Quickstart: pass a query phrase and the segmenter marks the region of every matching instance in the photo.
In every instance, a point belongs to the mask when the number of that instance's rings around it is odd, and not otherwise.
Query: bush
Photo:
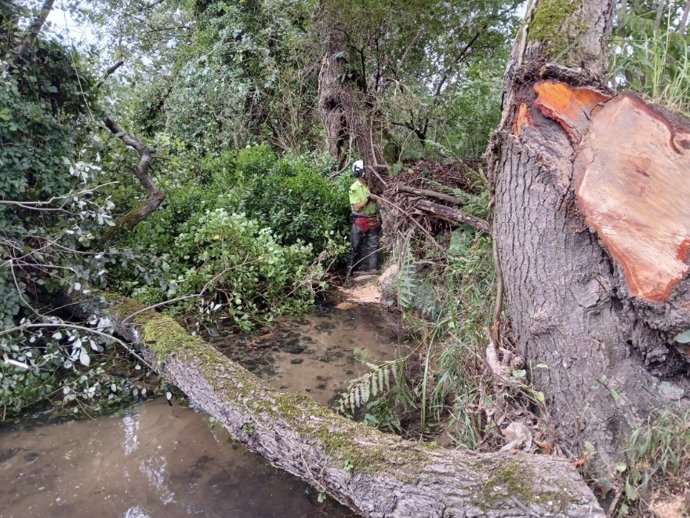
[[[148,305],[176,297],[198,293],[213,280],[204,292],[204,300],[213,307],[222,307],[241,327],[248,328],[254,321],[269,320],[272,316],[307,308],[313,301],[313,287],[321,283],[324,271],[320,265],[328,258],[344,258],[349,208],[346,184],[332,185],[317,166],[301,158],[279,158],[267,146],[254,146],[240,151],[192,160],[176,156],[162,185],[167,195],[165,204],[137,227],[125,241],[119,264],[109,270],[109,277],[116,282],[115,288],[123,294],[132,295]]]
[[[221,208],[189,221],[188,232],[180,235],[175,244],[176,249],[190,258],[193,264],[180,278],[180,287],[184,293],[200,292],[206,288],[207,298],[217,303],[226,303],[226,310],[242,328],[249,329],[256,319],[268,320],[276,315],[299,311],[313,303],[313,293],[311,286],[304,282],[313,254],[311,245],[295,244],[285,247],[277,241],[270,229],[260,227],[258,223],[241,214],[231,214]]]
[[[328,236],[334,233],[343,237],[347,235],[349,214],[350,210],[347,189],[341,184],[332,184],[312,165],[300,158],[285,158],[278,160],[270,150],[262,145],[252,148],[248,148],[239,153],[237,160],[237,177],[242,179],[244,186],[244,193],[238,208],[249,217],[257,220],[263,225],[271,228],[284,244],[293,244],[302,241],[312,244],[316,253],[324,249],[328,241]]]

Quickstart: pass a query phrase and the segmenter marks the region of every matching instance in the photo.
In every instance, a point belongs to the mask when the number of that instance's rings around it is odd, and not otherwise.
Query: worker
[[[352,172],[355,179],[349,190],[349,199],[352,210],[353,222],[351,230],[351,242],[352,248],[349,259],[347,276],[349,277],[356,268],[361,266],[360,272],[371,274],[379,274],[379,243],[381,228],[378,205],[371,195],[367,182],[363,160],[356,160],[352,167]]]

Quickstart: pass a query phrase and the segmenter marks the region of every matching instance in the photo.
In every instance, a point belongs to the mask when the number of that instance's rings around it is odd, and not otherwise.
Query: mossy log
[[[478,454],[445,449],[401,439],[347,419],[318,404],[308,396],[282,393],[270,387],[200,338],[189,335],[174,319],[143,308],[132,300],[110,300],[111,313],[119,331],[142,349],[164,376],[186,393],[195,404],[218,420],[241,442],[277,466],[302,479],[364,516],[380,517],[489,516],[604,516],[595,499],[576,471],[564,460],[548,456],[502,453]]]

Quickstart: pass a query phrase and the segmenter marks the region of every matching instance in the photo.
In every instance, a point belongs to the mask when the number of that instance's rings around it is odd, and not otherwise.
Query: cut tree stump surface
[[[660,302],[668,300],[675,285],[687,275],[690,242],[690,134],[680,130],[674,131],[672,123],[662,114],[636,96],[624,93],[612,99],[593,90],[571,87],[563,83],[545,81],[534,86],[538,96],[535,105],[546,115],[562,125],[575,145],[580,144],[574,164],[575,191],[579,207],[589,227],[593,229],[623,271],[631,295],[650,302]]]

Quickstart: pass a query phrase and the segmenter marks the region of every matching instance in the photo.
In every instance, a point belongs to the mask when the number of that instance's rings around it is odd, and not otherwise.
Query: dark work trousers
[[[380,225],[365,232],[359,228],[353,223],[351,229],[351,240],[352,248],[349,259],[348,266],[348,275],[360,266],[362,270],[369,271],[378,269],[379,265],[379,244],[381,229]]]

